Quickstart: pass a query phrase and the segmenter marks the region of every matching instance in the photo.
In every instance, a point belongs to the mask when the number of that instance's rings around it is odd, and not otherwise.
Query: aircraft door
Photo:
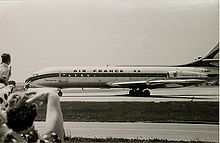
[[[65,73],[61,73],[63,72],[59,71],[59,83],[67,83],[68,81],[68,75]]]

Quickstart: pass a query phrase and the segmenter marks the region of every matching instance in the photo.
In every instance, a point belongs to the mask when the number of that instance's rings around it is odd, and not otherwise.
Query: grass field
[[[219,120],[219,102],[162,102],[158,103],[152,102],[61,102],[62,112],[63,110],[64,121],[81,122],[178,122],[201,123],[211,123],[218,124]],[[45,120],[45,107],[39,109],[37,120],[41,121]]]
[[[73,138],[66,138],[65,141],[67,143],[73,143],[71,142],[78,143],[88,143],[86,142],[92,143],[96,143],[100,142],[105,143],[211,143],[211,142],[195,141],[174,141],[155,139],[151,139],[147,140],[145,139],[131,139],[115,138],[107,138],[103,139],[99,138],[83,138],[75,137]]]
[[[219,120],[219,102],[162,102],[158,103],[150,102],[61,102],[62,109],[64,118],[65,121],[88,122],[150,122],[176,122],[199,123],[207,123],[218,124]],[[205,143],[201,141],[174,141],[154,139],[150,140],[138,139],[109,138],[102,139],[100,138],[88,138],[70,137],[66,137],[64,142],[85,142],[96,143],[100,142],[105,143],[124,142],[129,143],[189,143]],[[38,120],[45,120],[45,108],[41,108],[39,112]]]

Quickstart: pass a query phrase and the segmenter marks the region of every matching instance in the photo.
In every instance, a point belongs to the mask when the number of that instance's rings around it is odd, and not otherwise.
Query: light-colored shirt
[[[6,81],[7,83],[10,77],[11,73],[11,72],[9,67],[10,66],[4,63],[1,63],[0,66],[0,77],[1,79],[5,79]]]

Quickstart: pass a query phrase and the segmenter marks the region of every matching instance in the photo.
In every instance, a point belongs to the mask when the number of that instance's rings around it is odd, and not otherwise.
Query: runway
[[[90,89],[92,88],[86,89],[63,89],[63,96],[61,97],[61,101],[77,101],[98,102],[156,102],[177,101],[219,101],[219,87],[186,87],[184,88],[175,88],[157,89],[151,90],[151,96],[149,97],[144,97],[132,96],[128,95],[128,89]]]
[[[187,124],[165,123],[120,123],[98,122],[65,122],[64,126],[67,135],[71,135],[71,137],[75,137],[96,138],[104,138],[111,137],[115,138],[140,139],[164,139],[178,141],[201,141],[218,142],[219,140],[218,133],[219,129],[218,125],[196,124]],[[44,123],[40,122],[36,122],[35,125],[39,132],[41,133],[45,131],[44,127],[45,127]]]

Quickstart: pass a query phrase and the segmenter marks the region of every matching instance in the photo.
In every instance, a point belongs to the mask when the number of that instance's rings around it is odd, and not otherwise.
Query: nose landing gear
[[[63,94],[64,93],[60,90],[62,89],[58,89],[58,95],[61,97]]]

